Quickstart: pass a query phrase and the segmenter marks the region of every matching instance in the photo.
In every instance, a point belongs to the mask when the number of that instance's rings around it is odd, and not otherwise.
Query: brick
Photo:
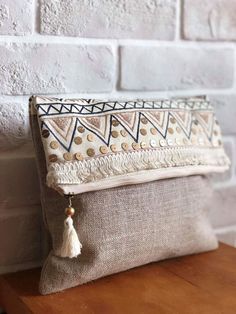
[[[89,1],[85,0],[77,1],[78,0],[63,1],[43,0],[41,6],[41,32],[45,34],[101,38],[133,38],[156,39],[163,39],[167,40],[174,39],[175,29],[176,0],[131,0],[127,1],[123,0],[119,1],[115,0],[93,0]]]
[[[221,227],[228,226],[236,224],[236,186],[229,186],[231,187],[220,188],[222,189],[217,189],[214,193],[210,207],[210,219],[214,227]]]
[[[41,228],[42,220],[39,210],[38,212],[19,214],[9,216],[5,216],[0,218],[0,239],[1,237],[0,246],[0,267],[12,265],[25,262],[40,260],[41,258]],[[22,209],[25,211],[25,208]]]
[[[1,93],[10,95],[23,94],[40,94],[61,93],[100,92],[106,92],[111,90],[113,86],[114,59],[111,47],[102,45],[82,46],[66,44],[26,44],[14,43],[7,45],[0,45],[0,75]]]
[[[215,109],[216,115],[219,121],[224,135],[231,134],[235,134],[236,132],[236,126],[235,122],[236,114],[236,95],[211,95],[213,96],[209,96],[209,98],[213,105]]]
[[[36,169],[36,164],[34,158],[25,158],[24,156],[21,158],[2,158],[0,164],[1,189],[0,190],[0,218],[2,213],[6,213],[14,208],[38,204],[40,203],[40,193],[39,188],[38,175]]]
[[[0,105],[0,144],[1,152],[10,150],[15,149],[19,149],[21,146],[29,144],[32,142],[29,131],[28,107],[26,104],[16,103],[4,103]]]
[[[33,0],[22,0],[18,1],[12,0],[0,0],[0,35],[24,35],[32,33],[33,25],[33,16],[34,16],[33,12],[34,8],[33,4]]]
[[[235,153],[236,149],[234,139],[231,138],[227,139],[228,138],[224,139],[224,147],[225,151],[231,162],[231,164],[228,170],[222,173],[216,173],[211,175],[211,180],[214,182],[220,183],[229,181],[232,179],[234,171],[235,164],[235,160],[236,158]]]
[[[235,18],[236,4],[235,0],[197,0],[199,1],[191,0],[185,0],[184,5],[183,22],[184,20],[183,28],[184,38],[194,40],[236,40],[236,27]]]
[[[200,48],[176,47],[151,47],[147,46],[143,47],[137,46],[121,47],[121,59],[120,88],[126,90],[136,90],[149,91],[154,90],[159,91],[164,90],[210,88],[222,88],[231,87],[233,83],[233,69],[232,65],[234,61],[233,49]]]

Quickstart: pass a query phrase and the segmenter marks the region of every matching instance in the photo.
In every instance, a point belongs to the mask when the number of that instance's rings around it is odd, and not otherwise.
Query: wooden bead
[[[68,216],[73,216],[75,212],[75,209],[73,207],[69,207],[65,209],[65,214]]]

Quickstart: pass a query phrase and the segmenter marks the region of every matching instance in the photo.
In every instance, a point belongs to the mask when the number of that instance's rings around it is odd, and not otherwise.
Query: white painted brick
[[[45,94],[55,93],[106,92],[111,90],[113,86],[114,59],[112,51],[109,46],[81,46],[66,44],[26,44],[14,43],[16,44],[0,45],[0,75],[1,93],[10,95],[23,94]]]
[[[197,0],[184,0],[184,18],[183,16],[184,25],[183,26],[184,38],[194,40],[236,40],[236,25],[235,21],[236,1],[234,0]]]
[[[215,191],[213,196],[212,201],[210,208],[210,219],[214,227],[222,227],[236,224],[236,186],[232,186],[230,187],[218,189]]]
[[[168,40],[174,38],[175,30],[175,14],[176,0],[123,0],[90,0],[92,1],[83,0],[79,1],[75,0],[65,1],[43,0],[41,7],[41,32],[48,34],[85,37],[106,38],[133,38],[156,39],[163,39]]]
[[[1,152],[5,151],[19,148],[21,146],[29,144],[29,142],[32,142],[29,130],[29,125],[28,108],[27,104],[15,103],[4,103],[0,105],[0,146]]]
[[[0,187],[0,215],[14,208],[38,204],[40,203],[40,195],[38,175],[36,169],[36,164],[34,158],[2,158],[0,161]]]
[[[0,239],[1,237],[0,246],[0,268],[7,266],[21,263],[25,262],[40,260],[41,258],[41,228],[42,220],[40,212],[36,213],[27,213],[9,216],[1,217],[0,222]]]
[[[214,96],[209,96],[209,98],[213,105],[215,109],[216,115],[220,123],[222,130],[223,134],[227,135],[228,134],[235,134],[236,132],[236,122],[235,124],[236,118],[236,95],[212,95]]]
[[[233,49],[196,48],[180,47],[151,47],[147,46],[143,47],[137,46],[127,46],[121,48],[121,76],[120,80],[121,89],[128,90],[138,90],[149,91],[154,90],[158,91],[162,90],[212,88],[224,88],[231,87],[233,82],[233,69],[232,65],[234,61]]]
[[[0,35],[22,35],[31,34],[33,27],[33,20],[34,14],[33,12],[34,8],[33,4],[33,0],[22,0],[18,1],[14,0],[0,0]]]

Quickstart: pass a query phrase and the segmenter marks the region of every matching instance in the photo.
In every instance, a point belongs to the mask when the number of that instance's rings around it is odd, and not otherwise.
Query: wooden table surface
[[[199,314],[236,313],[236,249],[226,245],[221,244],[219,249],[212,252],[178,258],[152,264],[107,277],[85,285],[74,288],[55,294],[44,296],[38,294],[39,269],[32,270],[0,276],[0,306],[4,307],[8,314],[36,313],[41,314],[58,314],[62,313],[75,314],[127,314],[146,314],[150,313],[161,314],[186,314]]]

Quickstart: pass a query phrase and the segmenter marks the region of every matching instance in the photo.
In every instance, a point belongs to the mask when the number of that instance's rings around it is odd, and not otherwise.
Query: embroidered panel
[[[138,172],[144,170],[162,169],[166,168],[206,166],[209,170],[220,171],[228,167],[229,162],[222,147],[221,133],[219,124],[214,115],[212,107],[206,99],[200,98],[148,101],[103,101],[79,99],[67,100],[51,98],[33,97],[32,101],[34,109],[38,115],[39,123],[48,166],[48,185],[56,187],[65,184],[82,184],[101,180],[112,177]]]

